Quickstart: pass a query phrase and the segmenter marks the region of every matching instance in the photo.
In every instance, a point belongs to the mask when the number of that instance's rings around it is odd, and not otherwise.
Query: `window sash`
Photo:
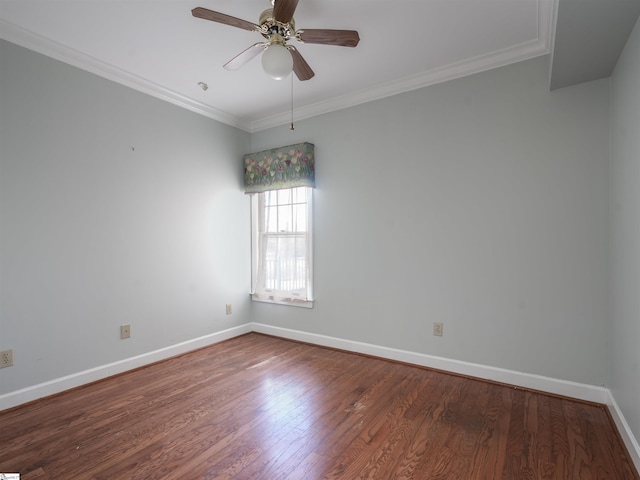
[[[294,188],[287,198],[283,198],[284,191],[280,191],[277,196],[266,193],[252,194],[252,296],[254,300],[309,307],[313,307],[312,285],[312,189],[308,187],[297,187],[306,189],[306,204],[302,203],[300,197],[295,194],[299,191]],[[290,209],[291,215],[285,213],[285,219],[292,222],[276,223],[266,218],[266,209],[272,209],[271,214],[275,214],[282,207]],[[306,216],[296,212],[302,205],[306,208]],[[278,198],[278,206],[274,205],[274,198]],[[299,225],[302,219],[306,220],[303,225]],[[274,229],[273,224],[279,225]]]
[[[306,294],[306,249],[304,245],[306,234],[284,233],[260,233],[260,239],[262,256],[260,260],[260,268],[258,274],[258,283],[265,293],[282,297],[289,295],[295,298],[304,298]],[[293,250],[292,254],[285,255],[281,254],[283,250]]]

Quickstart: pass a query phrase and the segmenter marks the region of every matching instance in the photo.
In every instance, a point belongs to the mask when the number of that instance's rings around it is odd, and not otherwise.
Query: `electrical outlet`
[[[131,326],[128,324],[124,325],[121,325],[120,330],[120,337],[121,339],[125,339],[130,338],[131,334],[131,330],[130,332]]]
[[[230,304],[226,304],[226,315],[231,315],[232,313],[232,305]]]
[[[436,336],[442,336],[443,334],[443,323],[441,322],[434,322],[433,325],[433,335]]]
[[[8,367],[13,366],[13,351],[14,350],[10,349],[9,350],[1,351],[0,354],[0,368]]]

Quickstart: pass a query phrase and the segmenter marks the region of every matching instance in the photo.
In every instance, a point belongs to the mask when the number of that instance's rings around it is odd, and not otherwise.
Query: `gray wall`
[[[315,308],[311,310],[252,303],[254,321],[272,325],[596,385],[607,383],[608,285],[608,175],[609,79],[549,92],[547,58],[540,58],[298,122],[293,133],[286,126],[252,134],[252,151],[306,140],[316,144],[317,168],[315,199]],[[431,336],[433,321],[444,321],[444,337]]]
[[[548,92],[547,59],[541,58],[298,122],[293,133],[285,126],[250,135],[12,45],[0,41],[0,148],[0,348],[15,348],[16,366],[0,372],[3,393],[252,321],[596,385],[607,383],[608,287],[608,172],[609,80]],[[249,303],[249,203],[240,190],[242,153],[306,140],[316,143],[318,188],[315,193],[315,309]],[[133,339],[118,340],[118,325],[132,323]],[[431,336],[432,321],[444,321],[443,338]],[[224,303],[234,303],[234,316],[224,317]]]
[[[612,336],[609,349],[611,356],[611,390],[636,438],[640,439],[640,146],[640,23],[637,23],[612,76],[611,164],[611,299],[612,304],[611,323]]]
[[[242,168],[237,159],[250,148],[248,134],[0,40],[0,314],[0,348],[14,348],[15,367],[0,370],[0,393],[8,392],[199,337],[250,321],[248,295],[250,283],[248,201],[241,191]],[[132,339],[119,340],[119,324],[132,324]],[[234,304],[234,315],[225,316],[225,303]]]

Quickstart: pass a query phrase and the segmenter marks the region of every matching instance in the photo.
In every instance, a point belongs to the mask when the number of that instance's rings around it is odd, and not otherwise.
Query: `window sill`
[[[289,306],[307,308],[312,309],[314,303],[313,301],[291,300],[278,300],[271,298],[267,298],[259,296],[252,294],[251,297],[252,301],[282,305]]]

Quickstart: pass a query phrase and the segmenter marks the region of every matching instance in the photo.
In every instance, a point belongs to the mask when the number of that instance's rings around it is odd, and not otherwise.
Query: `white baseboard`
[[[70,375],[2,395],[0,395],[0,411],[10,408],[102,379],[159,361],[220,342],[252,331],[250,323],[194,339],[144,354]]]
[[[499,368],[386,347],[278,327],[257,323],[252,323],[253,331],[289,339],[388,359],[493,381],[591,402],[607,405],[619,432],[638,471],[640,471],[640,447],[609,389],[601,387],[562,380]]]
[[[84,371],[0,396],[0,411],[121,373],[254,331],[256,332],[308,343],[407,363],[498,382],[520,387],[607,405],[617,427],[637,469],[640,471],[640,447],[609,389],[489,366],[456,360],[328,336],[256,323],[250,323],[184,342],[145,354]]]
[[[562,380],[489,366],[418,353],[327,336],[255,323],[253,323],[253,331],[305,342],[374,356],[474,377],[526,388],[598,403],[606,404],[610,397],[606,388]]]
[[[143,366],[244,334],[252,331],[309,343],[408,363],[531,389],[604,404],[611,405],[612,396],[606,388],[572,382],[456,360],[333,337],[256,323],[250,323],[211,334],[134,357],[80,372],[2,395],[0,395],[0,411],[9,408]]]
[[[611,391],[609,391],[609,398],[607,402],[609,410],[618,430],[638,472],[640,472],[640,445],[634,436]]]

